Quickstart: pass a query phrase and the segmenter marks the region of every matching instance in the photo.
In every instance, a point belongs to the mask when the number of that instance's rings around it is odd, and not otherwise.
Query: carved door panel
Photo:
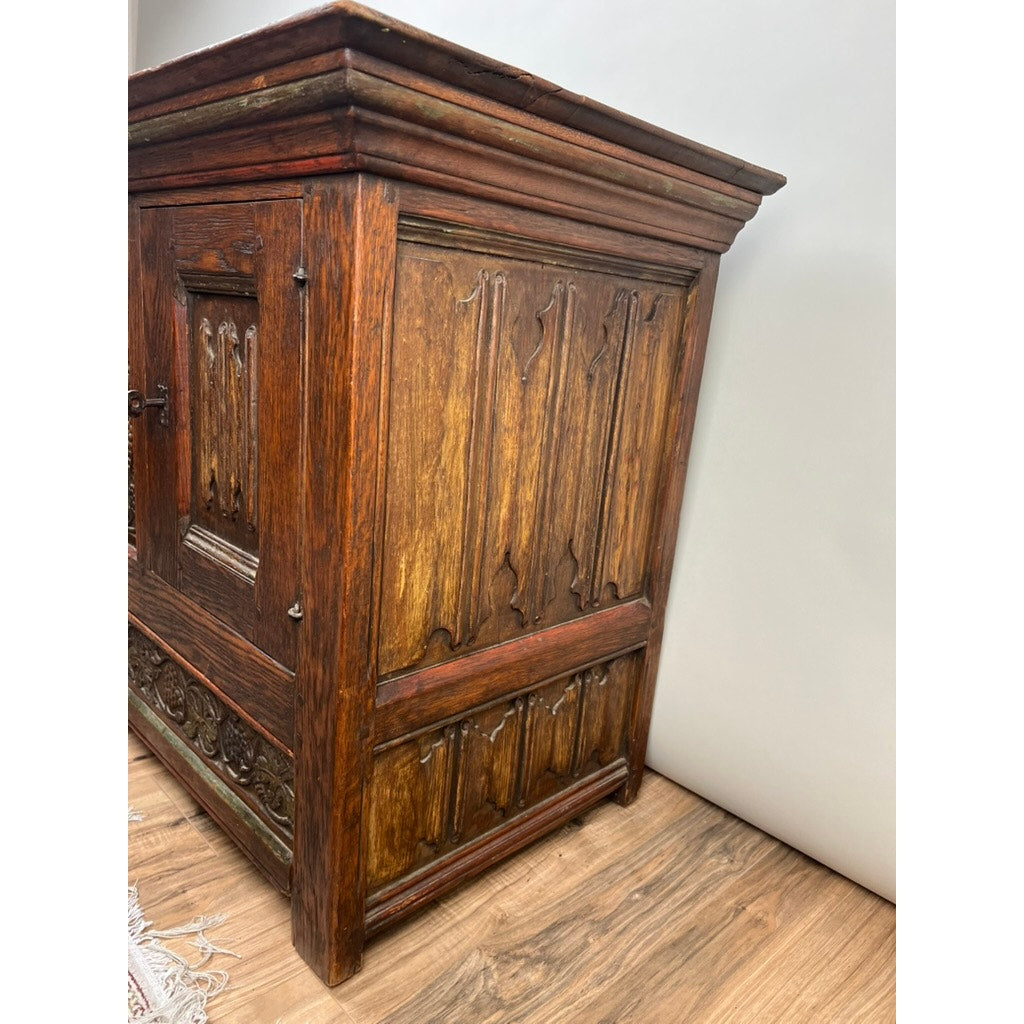
[[[135,386],[154,396],[167,387],[167,406],[147,410],[137,420],[132,434],[137,548],[140,563],[279,662],[293,668],[296,625],[287,612],[298,598],[298,491],[300,450],[301,288],[293,276],[301,260],[301,203],[295,200],[141,210],[138,234],[146,268],[140,283],[143,367]]]

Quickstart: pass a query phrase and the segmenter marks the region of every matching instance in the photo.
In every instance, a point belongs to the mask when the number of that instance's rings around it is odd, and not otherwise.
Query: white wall
[[[790,183],[764,206],[724,259],[691,458],[649,753],[651,766],[889,898],[895,896],[894,525],[894,423],[895,189],[892,183],[895,1],[823,4],[816,0],[639,0],[628,6],[617,0],[532,0],[495,7],[461,0],[380,0],[387,13],[696,140],[787,174]],[[293,0],[139,0],[137,63],[143,68],[297,12],[309,5]]]

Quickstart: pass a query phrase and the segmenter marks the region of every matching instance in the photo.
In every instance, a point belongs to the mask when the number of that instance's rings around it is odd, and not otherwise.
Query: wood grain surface
[[[309,59],[344,48],[390,63],[397,62],[432,80],[486,96],[515,109],[529,110],[540,117],[679,165],[764,194],[771,194],[785,183],[785,177],[654,126],[516,68],[464,48],[355,3],[337,2],[242,37],[211,47],[159,68],[143,70],[132,76],[129,83],[130,121],[250,90],[283,63],[290,67],[278,80],[294,80],[310,73]],[[196,95],[197,83],[222,87]]]
[[[225,913],[228,919],[208,935],[216,944],[239,954],[240,959],[216,958],[231,977],[227,989],[208,1004],[210,1024],[613,1024],[843,1024],[887,1024],[895,1020],[895,911],[894,906],[656,774],[648,773],[639,798],[626,809],[607,801],[369,944],[362,972],[334,989],[325,988],[291,946],[289,902],[262,877],[136,737],[128,736],[129,801],[145,818],[128,826],[129,880],[138,885],[145,916],[159,929],[181,924],[199,914]]]
[[[381,390],[379,341],[387,323],[391,297],[397,213],[394,190],[380,180],[353,177],[311,183],[306,199],[308,246],[307,362],[306,366],[303,493],[305,525],[302,596],[304,618],[298,648],[295,755],[296,807],[293,859],[293,941],[329,984],[357,971],[363,939],[366,778],[370,769],[372,714],[377,675],[374,632],[378,618],[373,588],[377,505],[377,431]]]
[[[474,645],[489,646],[575,617],[614,600],[643,596],[649,565],[657,489],[664,474],[666,425],[676,367],[681,359],[685,294],[680,287],[524,259],[404,242],[399,244],[392,350],[387,486],[379,662],[381,676],[443,659]]]
[[[265,812],[291,837],[292,942],[322,981],[336,985],[360,968],[364,940],[613,794],[628,805],[640,787],[673,551],[719,257],[784,177],[662,130],[345,0],[311,13],[132,76],[129,83],[131,378],[138,391],[166,396],[133,424],[129,610],[140,636],[134,724],[173,773],[281,885],[288,856],[263,857],[243,829]],[[664,849],[635,852],[635,836],[607,812],[609,853],[581,864],[593,933],[574,915],[530,920],[494,955],[464,950],[411,1001],[387,990],[375,1020],[571,1020],[591,998],[595,1020],[650,1020],[659,988],[633,985],[634,972],[675,977],[681,948],[651,936],[675,935],[676,911],[731,885],[732,868],[706,872],[736,823],[689,843],[675,872]],[[613,895],[665,859],[665,874],[650,875],[652,907]],[[513,896],[548,916],[571,891],[555,878],[550,891]],[[255,744],[273,762],[253,804],[247,750]],[[617,978],[613,1000],[581,977]],[[755,879],[768,853],[748,835]],[[687,964],[710,937],[681,939]],[[702,990],[693,990],[686,1013],[703,1013]],[[595,950],[593,936],[621,936]]]
[[[722,252],[757,209],[761,198],[783,186],[785,177],[675,135],[355,5],[342,4],[131,76],[129,83],[129,179],[134,192],[290,176],[341,173],[353,169],[536,210]]]

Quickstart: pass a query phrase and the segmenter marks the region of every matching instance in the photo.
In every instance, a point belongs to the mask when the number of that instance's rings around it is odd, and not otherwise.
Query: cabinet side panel
[[[685,287],[625,277],[620,264],[607,272],[581,266],[406,241],[399,244],[393,339],[378,672],[383,676],[439,662],[575,619],[603,605],[644,595],[649,578],[652,531],[660,495],[669,393],[680,350]]]
[[[570,794],[616,764],[624,769],[630,708],[644,661],[640,651],[562,677],[515,698],[468,709],[459,720],[384,747],[375,753],[370,793],[367,889],[374,904],[409,875],[429,874],[480,842],[500,844],[502,834],[543,807],[572,798]]]

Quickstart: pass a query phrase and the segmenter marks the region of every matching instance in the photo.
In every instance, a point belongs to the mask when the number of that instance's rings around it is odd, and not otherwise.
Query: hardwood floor
[[[289,903],[265,880],[133,734],[128,737],[129,800],[144,819],[128,825],[129,880],[138,885],[141,905],[155,928],[170,928],[203,913],[228,915],[207,937],[241,958],[218,957],[208,966],[229,972],[229,987],[207,1004],[210,1024],[545,1024],[834,1024],[881,1024],[895,1020],[895,909],[891,904],[673,783],[649,771],[637,802],[627,809],[607,802],[501,865],[369,944],[361,973],[334,989],[326,989],[291,949]]]

